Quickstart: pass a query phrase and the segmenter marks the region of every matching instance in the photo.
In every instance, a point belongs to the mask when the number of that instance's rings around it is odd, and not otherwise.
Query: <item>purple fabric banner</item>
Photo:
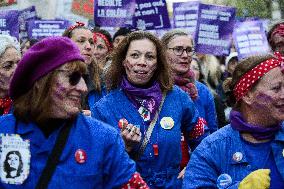
[[[15,10],[11,10],[9,11],[0,11],[0,34],[4,34],[12,36],[18,39],[19,39],[19,11]]]
[[[70,26],[70,23],[68,21],[64,20],[32,20],[28,21],[28,37],[31,38],[37,39],[41,39],[45,37],[54,36],[61,36],[66,29]]]
[[[182,28],[186,30],[189,34],[193,35],[195,34],[198,16],[198,11],[200,2],[198,1],[194,1],[190,2],[183,2],[173,3],[173,27],[176,28]]]
[[[237,22],[234,29],[233,38],[237,52],[238,52],[238,58],[241,59],[245,58],[249,56],[258,54],[262,54],[266,53],[270,51],[270,49],[266,36],[262,21],[245,21],[243,22]]]
[[[35,20],[37,18],[36,13],[35,6],[30,6],[32,7],[29,7],[20,11],[19,19],[20,29],[20,39],[21,41],[25,41],[28,40],[27,25],[27,21],[30,20]]]
[[[234,26],[236,9],[233,7],[220,6],[212,5],[200,4],[197,25],[197,29],[195,37],[195,46],[196,44],[195,50],[200,53],[207,54],[219,55],[223,56],[224,55],[228,55],[230,51],[232,34]]]
[[[168,14],[167,5],[165,0],[136,0],[136,9],[135,14],[133,19],[134,23],[134,27],[138,28],[142,30],[153,30],[170,28],[171,27],[169,18]]]
[[[120,27],[129,25],[133,25],[132,18],[133,15],[135,11],[135,5],[136,1],[134,0],[95,0],[94,3],[94,20],[96,24],[100,26],[111,27]]]

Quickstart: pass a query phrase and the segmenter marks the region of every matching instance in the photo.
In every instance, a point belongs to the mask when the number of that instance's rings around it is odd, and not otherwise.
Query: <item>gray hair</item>
[[[6,50],[7,48],[11,47],[15,48],[19,53],[20,51],[20,45],[16,38],[12,37],[12,36],[0,34],[0,56],[2,56]]]

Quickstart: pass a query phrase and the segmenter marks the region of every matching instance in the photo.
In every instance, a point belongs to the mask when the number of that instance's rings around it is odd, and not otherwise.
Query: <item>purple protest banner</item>
[[[132,25],[132,17],[135,11],[135,5],[136,1],[134,0],[97,0],[95,1],[94,2],[94,20],[97,25],[107,27],[120,27],[130,25]]]
[[[8,11],[0,11],[0,34],[4,34],[12,36],[18,39],[19,39],[19,19],[18,21],[19,15],[19,11],[15,10],[12,10]]]
[[[262,21],[246,21],[242,22],[236,22],[233,34],[233,38],[238,54],[238,58],[241,59],[245,58],[249,56],[259,54],[263,54],[269,52],[270,50],[268,42],[266,36]]]
[[[32,7],[29,7],[20,11],[19,19],[20,29],[20,39],[21,41],[25,41],[28,40],[27,25],[27,21],[30,20],[35,20],[37,18],[36,13],[35,6],[30,6]]]
[[[31,38],[37,39],[41,39],[45,37],[54,36],[61,36],[66,29],[70,26],[70,23],[68,21],[64,20],[31,20],[29,21],[28,22],[28,36],[31,40]]]
[[[176,28],[182,28],[186,30],[189,34],[194,35],[196,28],[198,15],[198,11],[200,2],[198,1],[192,1],[188,2],[183,2],[173,3],[173,27]]]
[[[165,0],[136,0],[136,9],[134,17],[133,16],[134,27],[138,28],[142,30],[153,30],[170,28],[171,26],[169,18],[168,13],[166,2]]]
[[[230,51],[231,41],[232,34],[234,26],[236,9],[233,7],[220,6],[212,5],[200,4],[199,9],[197,25],[197,29],[195,37],[195,48],[196,52],[206,54],[221,55],[228,55]]]

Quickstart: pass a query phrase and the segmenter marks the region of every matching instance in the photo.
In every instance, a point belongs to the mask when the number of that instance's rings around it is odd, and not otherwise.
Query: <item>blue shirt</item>
[[[137,171],[141,174],[143,178],[151,188],[181,188],[181,180],[177,179],[179,171],[179,166],[181,159],[181,130],[191,131],[195,125],[199,116],[197,111],[193,103],[188,95],[178,87],[175,87],[167,93],[164,103],[150,138],[150,141],[147,145],[144,153],[137,162]],[[113,126],[118,130],[118,121],[122,118],[126,118],[129,123],[140,126],[141,132],[144,138],[144,132],[148,129],[138,111],[131,102],[122,90],[117,89],[113,91],[96,103],[93,109],[91,109],[93,116]],[[175,125],[170,129],[162,129],[160,122],[163,117],[169,117],[173,119]],[[154,156],[153,144],[158,144],[159,156]],[[201,137],[195,140],[189,143],[197,145],[203,137]]]
[[[215,107],[214,98],[207,86],[197,81],[195,81],[195,84],[197,88],[198,94],[198,95],[197,99],[193,101],[199,113],[200,117],[204,118],[207,122],[210,132],[211,133],[215,132],[218,128],[217,120],[217,116]]]
[[[232,182],[229,188],[232,189],[237,189],[240,182],[249,174],[259,168],[256,165],[256,157],[251,156],[251,149],[246,148],[239,132],[240,131],[234,130],[229,124],[204,139],[192,154],[191,158],[186,170],[183,186],[184,189],[209,188],[217,188],[217,178],[223,174],[228,174],[232,178]],[[278,183],[283,182],[284,174],[284,160],[283,156],[284,142],[284,124],[281,130],[276,134],[275,139],[271,142],[270,146],[272,158],[269,158],[267,166],[272,168],[272,175],[269,175],[274,179],[279,180],[279,176],[277,176],[273,170],[277,168],[283,180]],[[240,158],[235,158],[235,153],[241,154]],[[271,161],[274,160],[276,168],[273,168]],[[262,163],[266,164],[264,159]],[[274,187],[274,184],[270,185]]]
[[[124,150],[123,142],[118,132],[111,127],[90,117],[86,117],[80,114],[72,126],[66,145],[61,155],[59,163],[49,183],[49,189],[60,189],[64,188],[73,189],[83,188],[86,189],[119,188],[129,180],[135,172],[135,164]],[[17,122],[13,115],[9,115],[0,117],[0,133],[14,134],[18,134],[24,139],[30,140],[30,149],[31,155],[30,172],[28,177],[22,185],[9,185],[0,182],[0,188],[10,189],[28,189],[35,188],[37,182],[46,163],[48,156],[51,152],[60,129],[58,129],[51,134],[47,139],[34,122],[26,124],[22,122]],[[78,149],[82,149],[86,152],[87,158],[86,162],[81,164],[77,163],[75,157],[75,153]]]

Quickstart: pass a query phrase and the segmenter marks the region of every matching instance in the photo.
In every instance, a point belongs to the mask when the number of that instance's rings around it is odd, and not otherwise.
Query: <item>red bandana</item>
[[[85,24],[81,22],[76,22],[76,24],[69,27],[68,30],[71,31],[78,27],[82,27],[86,25]]]
[[[242,76],[240,80],[236,85],[233,91],[236,99],[238,101],[244,96],[246,95],[248,91],[252,88],[253,84],[257,81],[265,74],[271,70],[276,67],[281,66],[283,72],[284,72],[283,67],[284,69],[284,63],[281,56],[279,52],[276,52],[275,55],[278,58],[276,59],[274,58],[266,60],[255,67]]]
[[[108,51],[111,51],[112,49],[112,45],[105,35],[101,33],[95,32],[93,35],[94,42],[96,43],[99,36],[100,37],[104,40],[104,41],[108,48]]]
[[[6,98],[0,98],[0,109],[4,110],[3,113],[4,114],[8,114],[10,110],[12,105],[12,100],[8,97],[4,97]]]
[[[271,37],[275,35],[275,34],[279,34],[280,36],[284,36],[284,24],[279,24],[273,31],[271,34]]]

